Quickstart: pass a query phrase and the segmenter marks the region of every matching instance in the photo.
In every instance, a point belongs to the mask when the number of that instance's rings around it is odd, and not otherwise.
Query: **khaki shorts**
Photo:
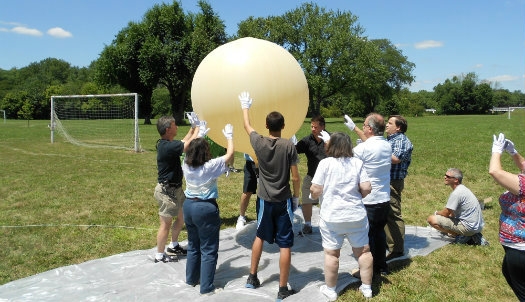
[[[464,236],[471,236],[478,232],[476,232],[468,231],[464,225],[458,219],[446,217],[440,215],[436,215],[438,224],[443,228],[445,229]]]
[[[155,188],[154,197],[157,200],[159,208],[159,216],[168,217],[177,217],[179,209],[182,209],[185,197],[182,187],[166,187],[158,183]]]
[[[302,204],[318,204],[319,200],[317,199],[314,200],[309,198],[310,193],[310,189],[311,185],[312,177],[308,175],[304,175],[306,176],[304,177],[301,189],[302,195]]]

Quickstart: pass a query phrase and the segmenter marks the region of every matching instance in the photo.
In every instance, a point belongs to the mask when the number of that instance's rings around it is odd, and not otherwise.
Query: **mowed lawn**
[[[124,150],[81,147],[66,142],[55,133],[55,143],[50,143],[49,121],[9,121],[0,124],[0,272],[0,285],[55,268],[134,250],[149,249],[154,246],[158,224],[157,206],[153,198],[153,189],[156,183],[156,161],[155,144],[158,138],[155,125],[140,125],[141,146],[147,151],[139,153]],[[484,233],[491,246],[480,247],[448,245],[424,257],[418,257],[391,265],[392,273],[374,285],[374,301],[517,301],[501,274],[502,248],[498,241],[499,196],[504,190],[495,183],[487,172],[491,153],[492,135],[502,132],[515,143],[517,150],[525,152],[525,112],[513,112],[509,120],[507,114],[467,116],[438,116],[408,117],[408,135],[415,147],[403,197],[403,214],[407,224],[425,226],[427,216],[445,205],[450,189],[443,184],[443,175],[449,167],[457,167],[464,172],[464,183],[481,199],[492,198],[483,213],[486,223]],[[237,218],[243,175],[241,171],[219,179],[219,202],[224,228],[234,227]],[[355,287],[350,287],[337,301],[364,300]],[[340,118],[329,118],[327,125],[327,131],[348,131]],[[504,168],[517,173],[509,156],[503,156]],[[301,138],[310,132],[307,118],[296,137]],[[243,165],[242,153],[236,153],[235,167],[241,169]],[[255,220],[255,207],[252,201],[248,210],[248,219]],[[300,171],[303,176],[306,171],[306,158],[301,154]],[[188,128],[181,125],[177,138],[182,138]],[[246,135],[243,129],[234,129],[234,135]],[[363,118],[353,118],[357,125],[362,128]],[[354,143],[357,137],[352,132],[351,136]],[[187,238],[184,231],[181,240]],[[257,129],[263,134],[266,129]]]

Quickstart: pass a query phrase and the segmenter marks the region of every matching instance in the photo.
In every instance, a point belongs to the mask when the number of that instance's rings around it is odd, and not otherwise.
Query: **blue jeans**
[[[390,209],[390,202],[385,202],[374,205],[365,205],[369,223],[369,234],[368,232],[370,250],[373,257],[373,269],[374,273],[378,273],[382,270],[387,270],[388,267],[385,261],[387,244],[386,239],[385,227]]]
[[[213,284],[218,257],[220,225],[221,223],[218,206],[215,199],[205,200],[186,199],[183,206],[184,218],[188,235],[188,248],[186,268],[186,283],[193,286],[197,285],[200,281],[200,293],[204,294],[212,291],[216,288]]]

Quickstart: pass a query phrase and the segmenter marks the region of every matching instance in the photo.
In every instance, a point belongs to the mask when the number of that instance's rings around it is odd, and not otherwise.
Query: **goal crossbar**
[[[50,125],[49,125],[51,132],[51,143],[54,143],[54,133],[57,122],[55,112],[55,99],[63,99],[70,98],[68,99],[79,98],[85,98],[108,97],[119,97],[134,96],[134,152],[140,152],[139,134],[138,119],[138,93],[120,93],[118,94],[102,94],[80,95],[61,95],[51,96],[51,106]]]

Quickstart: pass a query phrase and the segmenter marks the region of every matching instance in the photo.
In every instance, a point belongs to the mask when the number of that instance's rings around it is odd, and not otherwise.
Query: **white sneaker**
[[[365,298],[372,298],[372,289],[370,288],[364,288],[362,284],[359,288],[359,289]]]
[[[337,299],[337,293],[333,290],[327,287],[327,285],[323,285],[320,287],[320,291],[328,300],[329,301],[336,301]]]
[[[212,291],[204,294],[201,294],[201,296],[210,296],[221,292],[224,290],[221,288],[216,288]]]
[[[245,216],[239,216],[237,222],[236,226],[236,230],[240,230],[243,229],[246,223],[246,219]]]

